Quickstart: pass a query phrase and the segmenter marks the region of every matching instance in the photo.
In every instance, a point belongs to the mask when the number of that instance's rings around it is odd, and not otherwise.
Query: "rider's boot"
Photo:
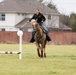
[[[33,35],[30,41],[32,44],[35,40],[34,39],[34,37]]]
[[[48,35],[47,33],[46,35],[46,39],[47,41],[51,41],[51,39]]]
[[[30,41],[32,44],[35,40],[34,38],[35,32],[32,32],[32,37]]]

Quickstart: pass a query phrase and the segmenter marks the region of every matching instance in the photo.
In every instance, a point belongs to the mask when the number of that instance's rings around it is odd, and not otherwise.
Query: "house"
[[[46,19],[45,25],[49,28],[59,28],[60,26],[59,17],[60,13],[58,11],[51,9],[43,4],[42,4],[39,2],[35,0],[2,0],[4,1],[0,2],[0,31],[18,31],[22,25],[24,25],[23,30],[26,31],[31,31],[32,29],[32,27],[30,23],[26,24],[27,19],[28,20],[32,17],[34,13],[36,8],[40,8],[38,9],[45,15]],[[65,26],[63,26],[62,29],[65,29],[63,27]],[[70,29],[71,31],[71,28]]]

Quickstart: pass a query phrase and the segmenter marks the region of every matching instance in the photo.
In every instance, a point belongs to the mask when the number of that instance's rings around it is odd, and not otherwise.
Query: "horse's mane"
[[[42,27],[42,26],[38,24],[39,28],[41,28],[44,33],[46,33],[46,32]]]

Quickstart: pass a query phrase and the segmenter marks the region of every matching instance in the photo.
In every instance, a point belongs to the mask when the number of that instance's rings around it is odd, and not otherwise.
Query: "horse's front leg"
[[[41,52],[41,59],[43,56],[43,50],[42,43],[40,48]]]
[[[41,51],[41,59],[43,56],[43,48]]]
[[[37,49],[37,53],[40,58],[40,53],[39,49],[40,47],[38,43],[36,42]]]
[[[46,40],[44,44],[43,42],[42,48],[43,46],[43,51],[44,57],[46,57],[46,53],[45,49],[46,45]]]

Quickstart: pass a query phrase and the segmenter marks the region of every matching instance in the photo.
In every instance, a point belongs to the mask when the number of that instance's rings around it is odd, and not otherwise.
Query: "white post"
[[[22,36],[19,36],[19,50],[20,54],[19,55],[19,59],[22,59]]]
[[[20,29],[17,33],[17,34],[19,37],[19,50],[20,54],[19,55],[19,59],[22,59],[22,37],[23,33]]]

